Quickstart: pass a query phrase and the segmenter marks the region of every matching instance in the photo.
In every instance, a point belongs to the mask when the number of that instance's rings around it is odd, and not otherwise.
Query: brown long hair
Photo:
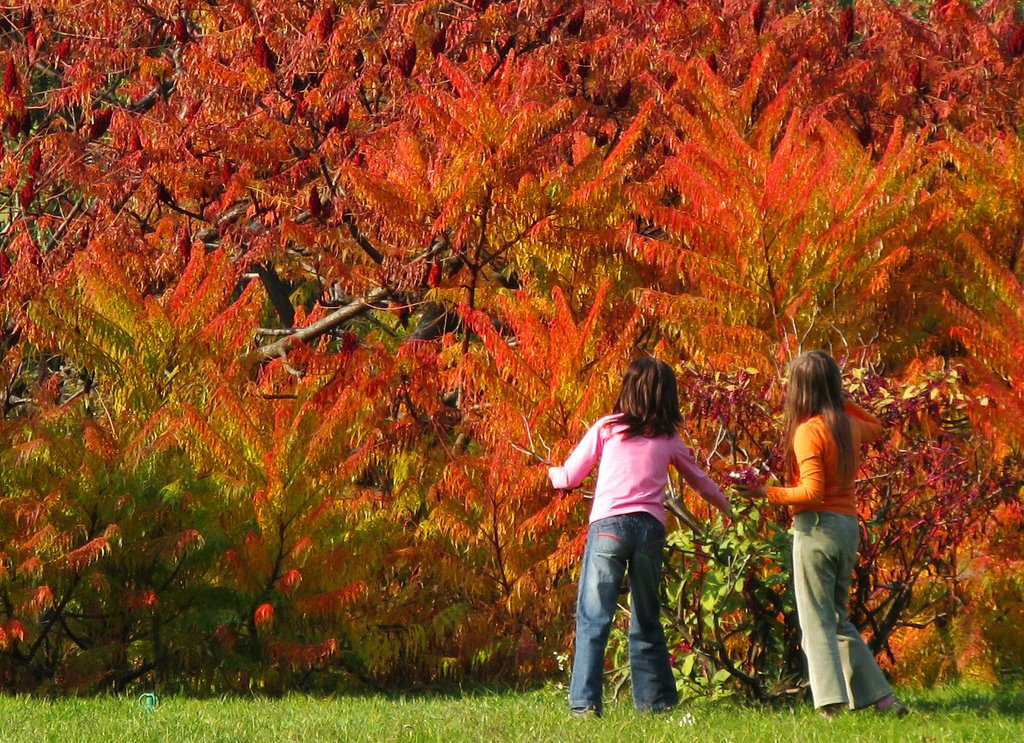
[[[850,420],[844,410],[845,400],[839,367],[831,356],[823,351],[815,350],[800,355],[790,363],[783,419],[786,473],[791,477],[798,474],[793,447],[793,440],[797,427],[807,420],[818,415],[822,416],[836,444],[838,455],[838,472],[841,482],[850,482],[854,479],[856,463]]]
[[[671,436],[683,422],[679,408],[677,384],[674,372],[666,363],[651,357],[643,357],[632,362],[625,372],[620,393],[614,407],[615,422],[626,425],[625,438],[639,435],[648,437]]]

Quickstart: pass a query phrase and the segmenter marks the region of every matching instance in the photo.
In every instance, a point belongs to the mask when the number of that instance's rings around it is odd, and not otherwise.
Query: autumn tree
[[[621,370],[635,354],[655,351],[695,378],[771,377],[800,349],[821,345],[887,374],[894,389],[914,390],[933,369],[961,363],[971,404],[963,419],[1000,466],[971,465],[987,498],[1018,499],[1020,450],[1021,115],[1024,20],[1015,2],[851,3],[524,0],[520,2],[349,2],[26,0],[0,10],[3,144],[0,189],[3,426],[0,582],[0,669],[6,688],[121,688],[151,676],[194,690],[401,682],[477,675],[506,679],[551,674],[570,641],[573,589],[586,497],[548,491],[543,462],[564,456],[585,426],[607,409]],[[772,407],[745,432],[715,414],[739,392],[706,385],[706,401],[689,401],[695,440],[719,475],[748,454],[771,462]],[[967,517],[982,552],[996,542],[980,503]],[[862,599],[866,618],[893,598],[870,582]],[[926,461],[902,482],[917,497],[933,466]],[[879,561],[897,566],[886,535]]]

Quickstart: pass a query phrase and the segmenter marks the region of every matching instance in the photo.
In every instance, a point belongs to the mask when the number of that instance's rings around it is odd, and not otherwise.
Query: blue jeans
[[[665,710],[678,702],[678,695],[671,669],[660,613],[659,585],[666,528],[654,517],[644,512],[609,517],[592,523],[589,528],[579,585],[576,621],[576,646],[569,693],[569,705],[572,709],[591,707],[601,713],[604,661],[604,656],[623,576],[628,570],[631,599],[631,617],[629,633],[630,668],[634,705],[641,711]]]

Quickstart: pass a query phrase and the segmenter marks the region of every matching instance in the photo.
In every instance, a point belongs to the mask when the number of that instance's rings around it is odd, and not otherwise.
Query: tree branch
[[[250,359],[267,360],[277,357],[284,357],[289,349],[299,342],[307,342],[320,336],[347,321],[361,314],[378,302],[389,297],[392,291],[387,288],[376,288],[367,293],[363,298],[357,299],[323,318],[279,340],[248,352],[243,358]]]
[[[362,234],[357,225],[353,213],[345,211],[342,215],[342,220],[347,227],[351,236],[356,242],[373,261],[379,265],[383,263],[383,256]]]
[[[277,273],[273,264],[269,261],[264,264],[257,264],[253,267],[260,279],[284,327],[291,328],[294,323],[295,310],[289,297],[288,289]]]

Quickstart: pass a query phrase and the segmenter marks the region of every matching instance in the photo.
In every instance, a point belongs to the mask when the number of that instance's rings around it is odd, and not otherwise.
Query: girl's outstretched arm
[[[604,424],[603,417],[590,428],[576,447],[563,466],[550,467],[547,472],[552,485],[555,489],[569,489],[574,488],[581,484],[593,467],[600,456],[603,440],[600,434]]]
[[[712,480],[701,466],[697,463],[688,447],[677,437],[676,450],[672,458],[672,462],[689,486],[695,490],[701,497],[727,517],[732,518],[732,509],[728,499],[719,486]]]
[[[825,496],[825,467],[823,456],[826,446],[827,434],[821,423],[805,423],[798,427],[792,443],[799,476],[796,484],[787,487],[775,486],[767,488],[767,498],[772,504],[792,506],[796,505],[809,506],[821,504]]]

